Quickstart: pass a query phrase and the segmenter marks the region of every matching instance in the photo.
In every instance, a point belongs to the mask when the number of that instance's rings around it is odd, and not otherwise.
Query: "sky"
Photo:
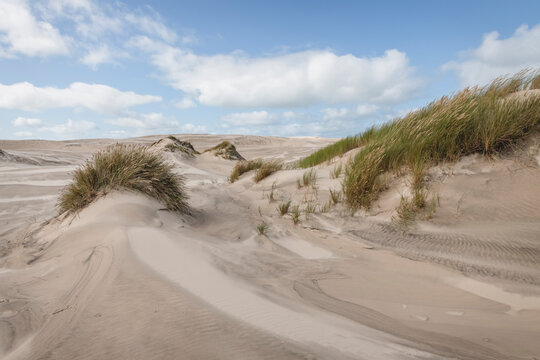
[[[495,77],[528,69],[540,69],[540,1],[427,1],[216,1],[0,0],[0,139],[37,139],[120,138],[156,134],[201,133],[339,137],[356,134],[371,126],[383,123],[426,105],[430,101],[468,86],[485,84]]]

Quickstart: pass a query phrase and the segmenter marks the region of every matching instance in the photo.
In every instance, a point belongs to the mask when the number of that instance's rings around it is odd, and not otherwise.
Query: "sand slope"
[[[109,139],[62,142],[0,142],[0,148],[8,153],[29,158],[34,162],[13,158],[0,161],[0,336],[0,354],[7,359],[389,359],[532,359],[540,356],[540,226],[540,189],[537,144],[533,141],[522,150],[498,159],[468,158],[430,170],[431,190],[440,194],[441,204],[432,220],[420,222],[403,234],[390,221],[401,192],[406,191],[407,178],[397,178],[370,211],[351,214],[340,204],[303,216],[296,227],[289,216],[280,217],[276,205],[290,199],[303,210],[310,204],[319,208],[329,199],[328,189],[338,189],[340,180],[329,177],[335,163],[317,167],[317,186],[298,188],[296,182],[304,170],[284,170],[254,185],[249,172],[232,185],[226,179],[235,162],[204,154],[188,157],[169,152],[164,154],[187,179],[193,214],[184,217],[166,212],[160,204],[140,194],[121,192],[111,193],[74,216],[53,219],[57,192],[69,181],[69,172],[96,150],[115,142]],[[224,140],[231,141],[245,158],[277,158],[289,163],[330,142],[326,139],[199,135],[178,137],[191,142],[201,152]],[[151,144],[161,137],[144,137],[122,142]],[[267,236],[256,235],[256,226],[265,221],[269,226]]]

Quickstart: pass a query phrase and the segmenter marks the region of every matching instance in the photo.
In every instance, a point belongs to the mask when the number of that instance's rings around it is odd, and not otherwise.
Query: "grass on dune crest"
[[[148,150],[146,146],[134,145],[115,145],[94,154],[92,158],[74,172],[72,183],[63,189],[57,205],[61,213],[78,211],[88,205],[99,197],[113,190],[126,189],[141,192],[161,202],[170,210],[185,213],[189,211],[187,194],[184,185],[184,178],[173,172],[173,166],[165,162],[161,156]]]
[[[238,162],[233,169],[229,177],[229,181],[232,183],[239,179],[240,176],[245,173],[249,171],[258,169],[263,165],[263,161],[259,159],[255,160],[243,161]]]
[[[463,156],[474,153],[491,154],[504,150],[540,126],[540,95],[536,92],[525,93],[520,91],[530,89],[538,80],[538,74],[525,71],[510,77],[496,79],[488,86],[467,88],[454,95],[442,97],[423,108],[379,127],[370,129],[358,137],[363,139],[363,147],[345,169],[343,188],[345,199],[352,208],[367,207],[384,187],[381,177],[385,172],[398,171],[404,167],[410,168],[413,176],[413,187],[417,189],[422,187],[424,169],[429,165],[442,161],[454,161]]]
[[[315,166],[324,162],[330,160],[335,157],[343,154],[357,147],[361,146],[361,140],[359,136],[351,136],[340,140],[330,145],[325,147],[306,157],[301,159],[298,163],[298,167],[303,168],[307,168]]]
[[[266,161],[268,162],[263,162],[262,164],[256,171],[253,179],[254,179],[255,183],[257,183],[269,176],[275,172],[281,170],[283,167],[282,163],[278,161]]]

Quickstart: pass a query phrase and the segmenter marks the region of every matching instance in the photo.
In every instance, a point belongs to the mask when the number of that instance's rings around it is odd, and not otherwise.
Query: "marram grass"
[[[539,72],[523,71],[511,77],[498,78],[487,86],[467,88],[453,95],[443,97],[418,110],[378,127],[373,127],[358,136],[346,138],[318,151],[299,162],[300,167],[314,166],[359,146],[359,151],[351,160],[345,169],[343,184],[344,197],[350,208],[369,207],[371,203],[385,187],[384,174],[391,171],[398,172],[405,168],[411,169],[413,174],[413,187],[417,189],[422,187],[424,168],[442,161],[454,161],[463,156],[474,153],[491,154],[508,149],[515,143],[540,127],[540,91],[536,90],[540,86]]]
[[[143,193],[161,202],[170,210],[186,214],[189,210],[187,201],[188,197],[185,190],[183,176],[173,173],[173,166],[165,162],[160,155],[150,151],[145,146],[135,145],[115,145],[94,154],[92,158],[74,172],[72,183],[63,189],[57,205],[61,213],[77,211],[85,207],[101,196],[113,190],[126,189]]]

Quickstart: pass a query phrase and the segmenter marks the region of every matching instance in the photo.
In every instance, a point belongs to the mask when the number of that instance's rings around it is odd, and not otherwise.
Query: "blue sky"
[[[516,72],[524,68],[540,68],[540,1],[378,1],[271,1],[121,1],[77,0],[0,0],[0,139],[60,139],[134,136],[171,133],[223,133],[289,136],[316,136],[337,137],[358,133],[368,126],[386,121],[468,85],[483,84],[497,76]]]

